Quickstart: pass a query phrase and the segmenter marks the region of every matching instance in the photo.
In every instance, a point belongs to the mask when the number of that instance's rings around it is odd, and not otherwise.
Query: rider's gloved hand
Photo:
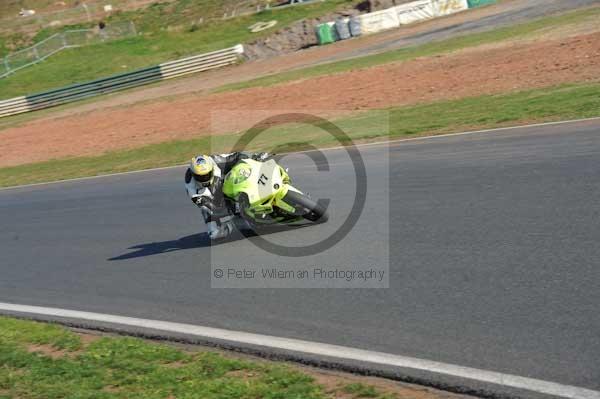
[[[195,195],[191,197],[192,202],[197,205],[200,206],[202,201],[202,196],[198,195]]]
[[[270,156],[270,154],[266,152],[259,152],[261,153],[257,153],[252,156],[252,159],[259,161],[263,161],[267,160]]]
[[[208,198],[204,196],[197,195],[197,196],[192,197],[192,200],[198,207],[206,209],[211,215],[214,209],[214,206],[211,200]]]

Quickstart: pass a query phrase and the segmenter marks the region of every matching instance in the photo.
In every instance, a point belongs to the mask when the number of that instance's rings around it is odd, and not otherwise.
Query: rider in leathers
[[[242,160],[249,158],[262,161],[268,159],[268,154],[264,153],[251,154],[240,152],[235,152],[228,154],[215,154],[210,156],[204,155],[197,156],[192,159],[185,175],[185,188],[192,201],[201,208],[204,219],[208,227],[208,234],[211,239],[225,238],[234,231],[232,218],[226,208],[222,190],[223,180],[232,167]]]

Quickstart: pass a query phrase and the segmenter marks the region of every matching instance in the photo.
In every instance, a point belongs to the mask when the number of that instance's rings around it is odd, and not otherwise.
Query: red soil
[[[212,111],[227,110],[338,110],[342,112],[398,106],[441,100],[543,87],[569,82],[597,81],[600,77],[600,32],[552,41],[514,44],[507,46],[418,59],[411,61],[384,65],[367,69],[308,79],[266,88],[253,88],[236,92],[197,96],[120,108],[110,108],[62,118],[36,121],[3,131],[0,146],[0,166],[10,166],[71,156],[100,154],[106,151],[138,147],[167,140],[192,138],[210,133],[210,115]],[[236,128],[248,127],[252,121],[231,121]]]

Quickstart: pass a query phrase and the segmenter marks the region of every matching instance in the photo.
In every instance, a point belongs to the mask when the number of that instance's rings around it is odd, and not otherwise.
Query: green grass
[[[361,383],[354,383],[344,386],[344,392],[352,394],[356,397],[361,398],[374,398],[379,396],[377,392],[373,386],[368,386]]]
[[[41,63],[22,70],[4,79],[0,79],[0,100],[59,87],[73,83],[86,81],[157,64],[189,55],[207,52],[254,40],[300,19],[315,17],[352,4],[354,0],[330,0],[313,4],[282,9],[264,11],[258,14],[231,19],[208,22],[198,25],[193,25],[203,13],[204,8],[199,8],[198,4],[206,6],[217,2],[217,0],[205,0],[201,2],[190,0],[180,0],[171,4],[158,3],[140,12],[120,13],[114,16],[112,20],[134,20],[139,33],[136,37],[62,51]],[[279,22],[275,27],[257,34],[250,33],[247,27],[256,22],[274,19]],[[45,36],[51,34],[53,30],[46,30],[38,34]]]
[[[469,98],[377,111],[370,111],[339,119],[335,121],[354,141],[361,141],[391,139],[440,134],[479,128],[489,128],[533,122],[552,121],[600,116],[600,83],[571,85],[499,95]],[[0,169],[0,187],[39,182],[43,182],[182,164],[196,154],[231,150],[240,135],[224,134],[191,140],[168,142],[125,151],[110,152],[99,156],[63,159]],[[333,139],[318,128],[294,125],[270,129],[254,141],[248,150],[269,150],[281,145],[279,152],[305,149],[310,145],[325,147],[337,144]]]
[[[296,80],[304,79],[317,76],[328,75],[390,63],[410,60],[419,57],[437,55],[486,44],[496,43],[510,39],[523,38],[551,28],[556,28],[568,25],[574,25],[587,20],[596,19],[600,16],[600,6],[589,9],[584,9],[558,16],[545,17],[531,22],[481,33],[468,35],[430,43],[418,46],[410,47],[374,55],[356,58],[280,73],[267,76],[243,82],[225,85],[215,90],[215,92],[231,91],[254,87],[265,87]]]
[[[229,399],[250,399],[254,398],[277,399],[323,399],[333,396],[336,392],[326,393],[322,386],[315,383],[313,377],[289,366],[270,362],[235,358],[212,352],[189,352],[170,346],[128,337],[101,337],[83,342],[80,335],[57,325],[0,317],[0,398],[56,399],[63,398],[92,399],[164,399],[168,398]],[[344,392],[352,393],[352,398],[392,398],[390,394],[382,395],[372,386],[357,383],[346,386]]]
[[[200,52],[228,46],[242,41],[243,37],[253,37],[245,29],[253,20],[266,20],[267,14],[228,21],[221,26],[214,29],[212,24],[204,25],[201,30],[193,32],[167,32],[155,29],[146,35],[130,39],[68,51],[48,60],[42,65],[21,71],[18,75],[0,81],[0,99],[12,97],[41,90],[59,87],[65,84],[126,71],[185,55],[185,47],[189,45]],[[600,7],[572,12],[564,15],[549,17],[521,25],[442,41],[380,54],[291,71],[243,82],[222,86],[214,91],[221,92],[260,86],[269,86],[284,82],[364,68],[387,63],[413,59],[417,57],[445,53],[473,46],[532,35],[545,30],[580,23],[600,16]],[[322,14],[331,8],[341,7],[353,0],[333,0],[325,3],[270,12],[276,17],[286,14],[286,20],[293,21],[305,16]],[[121,14],[117,17],[124,20],[137,16],[139,25],[150,24],[165,11],[164,6],[156,6],[135,14]],[[40,115],[53,113],[55,109],[1,119],[0,129],[35,119]],[[225,41],[216,47],[206,38],[219,37]],[[180,9],[177,13],[187,15],[188,21],[195,13]],[[106,54],[107,62],[99,61],[96,54]],[[83,102],[62,105],[60,108],[70,108]],[[234,24],[236,28],[228,32],[229,24]],[[93,98],[85,101],[91,103],[100,98]],[[182,4],[192,0],[178,0]]]
[[[25,1],[19,0],[2,0],[0,3],[0,19],[5,18],[14,18],[18,15],[19,11],[23,8],[36,10],[37,12],[44,11],[49,7],[50,7],[58,3],[54,0],[29,0]],[[77,0],[63,0],[67,7],[71,7],[75,6],[78,2]]]
[[[196,30],[202,21],[219,20],[237,4],[242,3],[238,0],[183,0],[163,1],[159,0],[154,3],[131,11],[116,11],[109,17],[102,19],[108,23],[123,21],[134,21],[138,30],[148,35],[163,31]],[[68,7],[58,7],[59,11],[57,15],[52,14],[43,17],[46,23],[55,18],[59,20],[65,11],[70,20],[76,21],[72,24],[56,27],[42,27],[36,17],[21,19],[22,25],[32,25],[27,33],[20,30],[9,33],[0,26],[0,42],[4,41],[13,50],[30,46],[53,34],[67,30],[95,27],[101,16],[94,16],[92,23],[88,19],[80,1],[70,2]],[[94,3],[86,2],[93,14],[103,6],[102,0]],[[117,9],[121,8],[126,5],[127,0],[112,0],[111,4]],[[35,1],[40,6],[48,2],[41,0],[28,1],[27,5],[31,7]],[[254,0],[250,3],[263,4],[265,0]],[[6,54],[0,51],[0,57]],[[0,12],[4,6],[0,5]],[[16,16],[16,11],[12,14]]]

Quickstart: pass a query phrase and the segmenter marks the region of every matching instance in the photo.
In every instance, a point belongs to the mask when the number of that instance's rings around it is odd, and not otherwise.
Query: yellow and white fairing
[[[296,208],[285,203],[283,199],[289,190],[300,192],[300,191],[291,186],[289,177],[286,171],[273,160],[269,160],[265,162],[261,162],[249,159],[245,159],[235,166],[231,170],[226,177],[223,186],[223,191],[224,195],[234,200],[238,201],[241,194],[245,194],[248,198],[249,206],[245,211],[250,217],[256,217],[259,215],[267,215],[273,212],[273,208],[276,207],[293,214]]]

